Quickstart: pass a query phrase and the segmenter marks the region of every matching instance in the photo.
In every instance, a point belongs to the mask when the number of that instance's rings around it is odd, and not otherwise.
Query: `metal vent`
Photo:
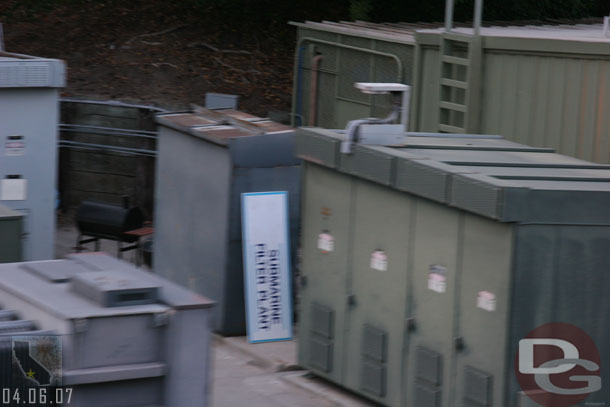
[[[327,137],[315,135],[302,130],[298,130],[295,135],[295,145],[296,153],[300,158],[333,168],[338,167],[338,158],[340,146],[340,142],[338,139],[334,139]]]
[[[441,399],[441,391],[436,389],[432,389],[423,385],[417,384],[415,390],[415,405],[418,407],[440,407]]]
[[[441,384],[442,360],[442,356],[438,353],[422,347],[418,347],[416,355],[416,378],[423,381],[433,386],[438,386]]]
[[[398,159],[396,166],[396,177],[395,184],[396,188],[440,202],[446,203],[448,200],[448,192],[449,176],[447,172],[418,162],[419,160]]]
[[[364,147],[356,144],[353,148],[353,153],[349,155],[341,154],[341,170],[361,177],[373,181],[386,185],[391,185],[393,180],[394,156],[376,151],[369,147]]]
[[[364,331],[362,353],[364,357],[369,358],[378,363],[385,363],[387,360],[387,352],[386,348],[387,337],[386,332],[365,324]]]
[[[332,342],[319,338],[313,337],[310,340],[310,364],[314,367],[324,372],[330,372],[332,369],[332,358],[333,354],[332,349],[333,347]]]
[[[364,361],[362,368],[362,389],[367,392],[379,397],[384,397],[386,392],[386,367],[371,361]]]
[[[9,62],[0,63],[0,87],[46,87],[59,85],[54,83],[51,63],[45,62],[21,61]]]
[[[327,339],[333,339],[333,311],[329,308],[316,303],[312,303],[311,308],[311,331]]]
[[[467,177],[457,175],[452,178],[451,187],[451,195],[450,200],[452,205],[479,214],[496,219],[501,217],[502,188],[494,187],[483,183],[468,179]]]
[[[133,278],[128,273],[107,271],[91,272],[76,273],[71,280],[71,289],[82,296],[94,301],[103,307],[133,306],[138,305],[153,304],[158,301],[158,295],[159,287]]]
[[[486,407],[491,406],[492,382],[492,376],[487,374],[472,367],[466,366],[464,370],[464,404],[468,406],[479,407]]]
[[[0,334],[8,334],[28,332],[33,331],[37,328],[33,321],[17,320],[15,321],[8,321],[0,322]]]
[[[333,325],[334,313],[332,309],[315,302],[311,304],[311,312],[310,329],[311,333],[310,344],[310,362],[313,367],[319,369],[324,372],[330,372],[332,369],[333,347]]]
[[[368,325],[364,325],[362,347],[362,372],[361,377],[363,390],[379,397],[384,397],[386,392],[386,367],[385,363],[387,360],[387,333],[377,328]]]

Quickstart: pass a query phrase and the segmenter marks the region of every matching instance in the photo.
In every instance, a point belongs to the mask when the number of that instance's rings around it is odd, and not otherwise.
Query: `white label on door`
[[[370,268],[375,270],[382,271],[387,271],[388,263],[387,256],[384,251],[377,250],[372,253],[370,261]]]
[[[8,178],[6,179],[2,179],[0,185],[0,200],[11,201],[26,200],[26,196],[27,182],[25,179],[17,178],[14,179]]]
[[[328,233],[322,233],[318,235],[318,243],[317,245],[318,249],[325,253],[328,253],[334,251],[334,240],[333,236]]]
[[[440,293],[445,293],[447,288],[447,273],[448,271],[446,267],[438,265],[431,265],[429,270],[428,279],[428,289],[435,292]]]
[[[477,307],[487,311],[492,312],[496,310],[496,297],[493,293],[486,291],[479,291],[477,299]]]
[[[5,144],[5,155],[10,156],[17,156],[25,154],[25,143],[22,136],[18,135],[14,135],[12,136],[7,136]]]

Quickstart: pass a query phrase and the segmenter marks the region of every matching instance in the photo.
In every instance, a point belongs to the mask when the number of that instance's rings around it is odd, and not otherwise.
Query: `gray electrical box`
[[[17,262],[22,261],[22,244],[23,222],[23,214],[0,205],[0,263]]]
[[[36,337],[40,337],[61,351],[42,359],[31,358],[39,365],[31,376],[42,386],[55,384],[71,391],[70,405],[76,407],[127,407],[164,406],[204,407],[208,405],[211,337],[210,324],[213,302],[162,278],[102,253],[72,254],[67,260],[54,260],[0,265],[0,388],[18,387],[24,380],[24,372],[10,371],[16,357],[21,366],[35,366],[25,355],[39,355],[40,345]],[[48,390],[48,403],[55,404],[53,388]],[[20,355],[18,346],[26,346]]]
[[[54,258],[54,245],[57,165],[57,139],[59,112],[59,89],[65,86],[65,67],[63,61],[0,52],[0,204],[20,212],[24,215],[23,251],[25,260],[41,260]]]
[[[296,246],[299,221],[300,163],[294,155],[294,128],[229,109],[212,111],[201,109],[199,113],[185,113],[163,114],[156,116],[160,127],[157,164],[154,254],[154,271],[217,301],[215,329],[225,335],[245,334],[245,322],[241,230],[241,192],[287,191],[289,195],[292,251]]]
[[[531,330],[550,322],[572,323],[587,332],[599,347],[601,360],[610,360],[610,342],[605,327],[610,305],[605,299],[610,283],[606,275],[610,265],[610,167],[555,154],[549,149],[528,147],[492,136],[469,136],[410,134],[404,147],[396,148],[355,145],[351,155],[340,154],[341,133],[308,127],[297,131],[297,153],[304,161],[302,228],[303,274],[301,289],[299,362],[319,375],[387,406],[439,407],[443,406],[512,407],[524,402],[512,365],[520,342]],[[610,400],[610,388],[604,387],[586,400],[593,403]],[[608,382],[610,375],[602,369],[602,382]]]

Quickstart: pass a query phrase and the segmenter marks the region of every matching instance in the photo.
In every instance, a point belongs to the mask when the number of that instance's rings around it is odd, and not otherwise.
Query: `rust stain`
[[[322,207],[320,211],[320,214],[324,216],[331,216],[332,214],[332,208]]]

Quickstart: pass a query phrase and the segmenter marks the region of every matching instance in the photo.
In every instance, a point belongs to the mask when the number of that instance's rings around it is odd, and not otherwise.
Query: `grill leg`
[[[141,248],[140,239],[139,237],[136,243],[137,247],[136,246],[135,258],[136,266],[139,267],[141,267],[143,254]]]
[[[95,251],[98,252],[100,251],[100,241],[101,240],[97,239],[95,241]]]
[[[83,236],[79,233],[77,237],[75,248],[74,248],[76,253],[80,253],[82,251],[82,247],[80,246],[80,242],[82,237]]]
[[[121,242],[119,239],[117,242],[117,257],[120,259],[122,259],[122,247]]]

